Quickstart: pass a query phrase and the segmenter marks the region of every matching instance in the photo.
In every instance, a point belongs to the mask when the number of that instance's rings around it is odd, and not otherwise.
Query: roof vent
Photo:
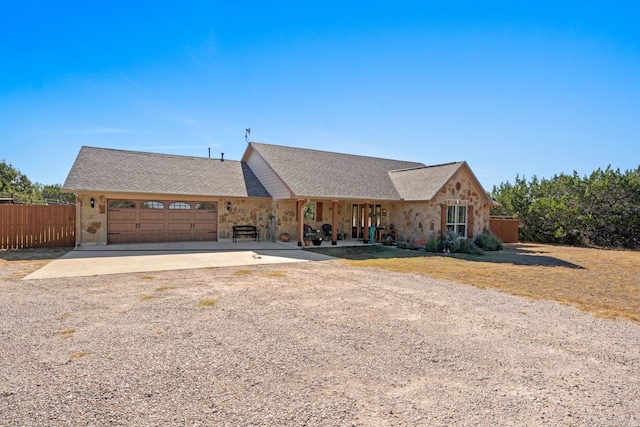
[[[223,162],[224,162],[224,154],[222,151],[220,161]]]

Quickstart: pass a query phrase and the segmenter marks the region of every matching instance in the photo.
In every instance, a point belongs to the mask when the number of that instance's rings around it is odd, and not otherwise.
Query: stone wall
[[[273,202],[269,199],[220,199],[218,206],[218,239],[232,239],[232,225],[253,225],[257,226],[260,234],[260,240],[267,239],[269,236],[270,219],[274,213]],[[226,208],[228,203],[230,203],[229,209]]]
[[[395,203],[391,208],[391,215],[392,221],[398,230],[398,241],[412,242],[415,238],[427,240],[431,237],[441,238],[441,215],[442,205],[454,200],[460,200],[461,204],[473,207],[473,221],[473,234],[481,232],[484,227],[489,227],[489,200],[487,195],[475,185],[475,182],[463,168],[454,175],[436,196],[434,202]]]
[[[79,234],[76,238],[76,244],[89,245],[107,245],[107,224],[106,201],[106,197],[102,196],[94,196],[95,205],[92,209],[90,202],[92,195],[80,194],[77,197],[76,202],[79,207],[79,218],[77,218],[77,227]]]
[[[297,205],[295,200],[280,200],[274,203],[274,210],[276,217],[277,236],[279,237],[282,233],[287,233],[291,241],[298,241],[298,235],[296,213],[296,207]],[[338,210],[338,231],[350,235],[351,219],[351,203],[347,202],[341,202],[337,204]],[[316,229],[321,230],[322,225],[326,223],[332,224],[333,214],[333,203],[330,201],[322,201],[322,217],[316,217],[315,221],[305,221],[305,223]],[[315,203],[319,202],[311,200]]]

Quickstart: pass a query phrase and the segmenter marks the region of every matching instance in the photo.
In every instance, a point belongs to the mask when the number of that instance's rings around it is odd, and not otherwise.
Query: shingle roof
[[[297,197],[338,198],[380,200],[396,200],[401,197],[388,174],[390,170],[424,167],[423,163],[378,158],[275,145],[251,142],[251,146],[269,165],[273,170]]]
[[[63,186],[64,191],[91,191],[164,194],[239,197],[271,197],[246,164],[238,161],[204,158],[89,147],[83,146],[80,151]]]
[[[403,170],[390,171],[389,174],[391,180],[397,189],[401,198],[408,201],[429,200],[433,199],[441,189],[458,170],[467,163],[464,162],[451,163],[433,166],[428,166]]]

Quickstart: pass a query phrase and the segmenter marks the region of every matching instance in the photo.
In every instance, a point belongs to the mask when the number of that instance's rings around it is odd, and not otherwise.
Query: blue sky
[[[519,176],[549,178],[561,172],[587,174],[598,168],[636,169],[640,164],[640,2],[428,2],[228,2],[185,1],[179,2],[52,2],[0,0],[0,156],[33,180],[45,184],[63,183],[81,145],[200,156],[225,154],[227,159],[240,159],[246,147],[245,128],[251,127],[251,141],[424,162],[430,164],[467,160],[486,190]]]

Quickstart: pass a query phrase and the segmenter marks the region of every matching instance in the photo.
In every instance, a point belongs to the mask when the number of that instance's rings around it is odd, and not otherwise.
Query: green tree
[[[517,176],[513,185],[507,182],[495,187],[489,195],[503,206],[492,208],[492,215],[510,215],[520,219],[520,238],[525,241],[615,247],[640,248],[640,168],[622,173],[609,167],[604,170],[598,169],[588,176],[581,177],[575,172],[571,175],[561,174],[549,179],[538,179],[535,175],[530,182]]]

